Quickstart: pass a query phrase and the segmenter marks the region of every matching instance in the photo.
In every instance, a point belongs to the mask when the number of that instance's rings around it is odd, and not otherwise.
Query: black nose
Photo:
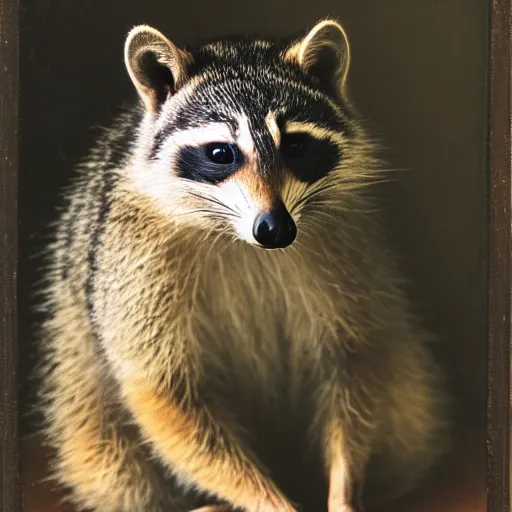
[[[291,216],[282,202],[281,202],[272,209],[272,210],[260,213],[256,219],[253,228],[253,235],[257,242],[266,248],[271,249],[284,248],[288,246],[295,240],[297,232],[296,226]]]

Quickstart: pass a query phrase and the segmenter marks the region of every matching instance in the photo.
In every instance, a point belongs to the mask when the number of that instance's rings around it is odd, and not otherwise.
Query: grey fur
[[[328,21],[326,36],[313,38],[300,61],[302,39],[293,42],[253,41],[216,42],[194,49],[178,50],[152,29],[135,29],[137,48],[127,48],[127,65],[144,103],[121,116],[81,166],[79,176],[67,194],[69,205],[61,217],[50,252],[46,307],[49,314],[41,341],[45,355],[42,398],[48,439],[55,450],[55,478],[68,488],[76,507],[107,512],[184,512],[205,503],[194,490],[252,511],[292,511],[294,507],[272,478],[272,462],[287,456],[269,441],[296,436],[307,457],[319,458],[332,489],[325,502],[330,512],[350,511],[351,488],[364,482],[369,493],[385,491],[389,499],[417,485],[446,448],[447,402],[442,375],[427,346],[431,338],[411,312],[400,276],[367,192],[370,183],[381,178],[372,143],[351,107],[345,87],[349,51],[342,28]],[[183,144],[200,144],[218,129],[246,149],[250,173],[241,186],[235,178],[217,186],[177,178],[175,152]],[[340,147],[340,161],[325,177],[307,187],[278,167],[279,137],[295,123],[315,136],[333,141]],[[298,238],[290,248],[270,252],[255,246],[247,228],[266,197],[280,196],[298,224]],[[165,102],[151,89],[140,54],[147,49],[174,74]],[[337,49],[338,67],[331,72],[336,95],[311,75],[318,48],[331,44]],[[280,120],[279,133],[273,123],[274,113]]]

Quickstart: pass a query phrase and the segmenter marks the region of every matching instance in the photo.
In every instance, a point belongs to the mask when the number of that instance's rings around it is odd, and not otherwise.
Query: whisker
[[[242,217],[236,212],[232,213],[223,211],[203,208],[204,209],[197,209],[182,213],[176,216],[183,216],[196,214],[201,213],[206,213],[212,218],[217,217],[215,218],[234,219],[239,219]]]
[[[302,196],[294,202],[292,209],[293,212],[298,212],[306,203],[315,199],[316,197],[333,190],[337,190],[341,195],[345,193],[366,188],[370,185],[375,185],[394,181],[393,179],[387,178],[375,179],[375,177],[366,176],[358,179],[349,179],[337,177],[315,183],[315,184],[307,188]]]
[[[218,199],[211,196],[207,196],[202,194],[191,192],[190,195],[199,199],[201,199],[205,200],[222,207],[236,214],[238,212],[231,207],[223,203],[219,200]]]
[[[238,186],[239,189],[241,194],[245,200],[247,204],[247,205],[249,208],[249,210],[251,206],[250,203],[247,198],[242,188],[243,187]]]
[[[361,188],[362,185],[357,183],[353,183],[351,187],[340,187],[340,184],[333,183],[329,183],[321,187],[316,188],[312,190],[307,190],[305,194],[296,201],[294,205],[293,210],[299,208],[309,201],[322,194],[331,190],[340,188],[339,189],[340,192],[346,192]]]

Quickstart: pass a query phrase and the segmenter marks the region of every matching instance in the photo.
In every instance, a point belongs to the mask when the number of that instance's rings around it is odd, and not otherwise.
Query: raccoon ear
[[[285,61],[298,63],[308,74],[316,77],[323,86],[327,87],[328,91],[335,95],[343,95],[350,62],[350,49],[347,36],[341,25],[332,19],[326,19],[317,23],[304,38],[294,43],[284,54]]]
[[[125,43],[124,51],[125,63],[129,74],[147,110],[156,114],[168,96],[174,93],[182,86],[186,79],[187,65],[192,62],[192,55],[178,48],[156,29],[145,25],[134,27],[129,33]]]

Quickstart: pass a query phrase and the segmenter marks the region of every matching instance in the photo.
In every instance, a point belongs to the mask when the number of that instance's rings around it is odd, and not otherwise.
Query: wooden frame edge
[[[487,512],[504,512],[510,510],[511,462],[510,422],[511,418],[511,287],[512,283],[511,260],[511,185],[511,40],[512,0],[489,0],[491,12],[490,26],[489,135],[489,275],[488,403],[487,412]],[[0,511],[5,512],[19,512],[21,505],[18,435],[18,419],[17,372],[12,371],[18,364],[17,343],[17,209],[19,102],[19,0],[0,0],[0,266]]]
[[[18,435],[18,397],[17,374],[18,360],[17,355],[17,227],[18,223],[17,209],[19,109],[19,24],[19,0],[0,0],[0,244],[0,437],[0,511],[5,512],[18,512],[21,506]]]
[[[510,442],[511,364],[511,249],[511,79],[511,36],[512,0],[492,0],[490,4],[491,9],[490,28],[489,123],[489,149],[488,158],[489,180],[489,312],[487,420],[487,512],[505,512],[510,510],[510,472],[511,446]]]

